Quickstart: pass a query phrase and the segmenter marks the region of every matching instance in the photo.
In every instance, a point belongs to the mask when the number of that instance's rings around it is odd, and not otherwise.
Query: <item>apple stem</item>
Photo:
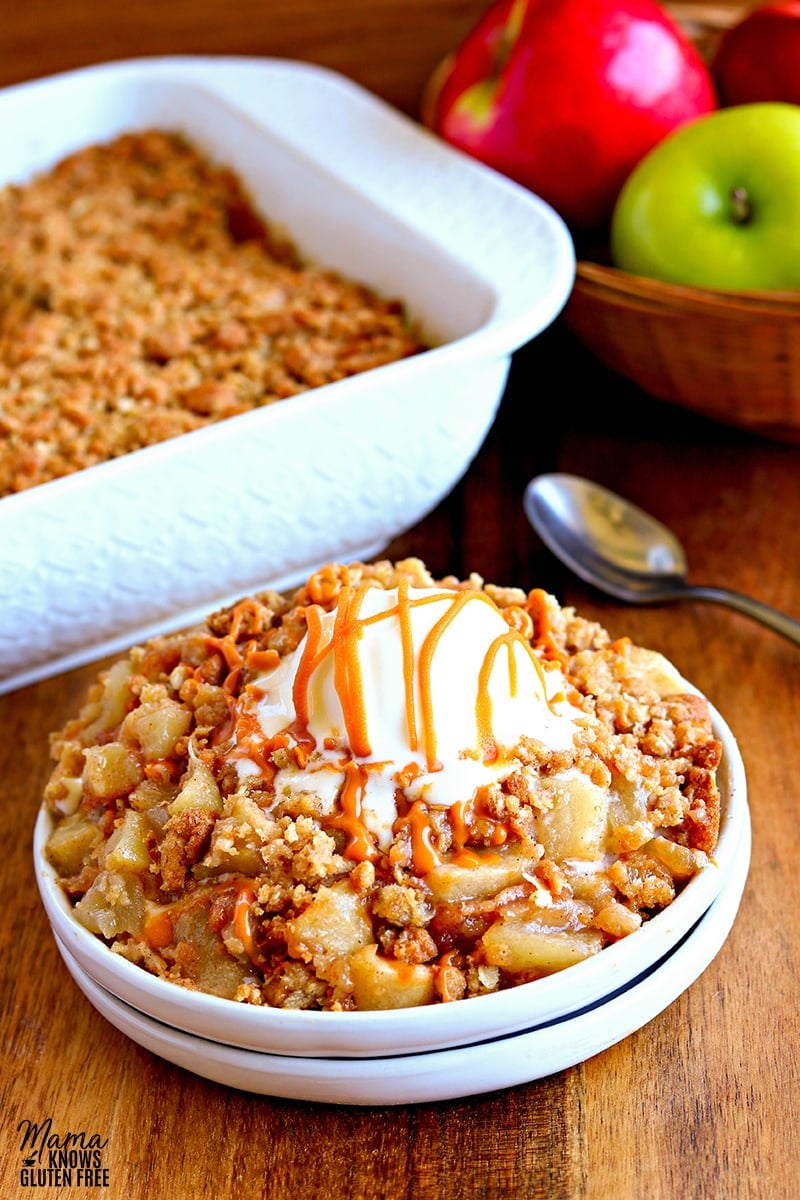
[[[744,187],[737,187],[731,190],[731,202],[735,221],[740,224],[747,224],[750,220],[752,216],[752,208],[747,191]]]

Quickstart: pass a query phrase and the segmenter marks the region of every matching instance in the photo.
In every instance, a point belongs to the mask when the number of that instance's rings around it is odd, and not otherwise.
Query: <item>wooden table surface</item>
[[[793,1200],[800,1192],[795,1104],[800,1082],[797,990],[800,911],[798,810],[800,763],[800,650],[743,617],[702,604],[631,610],[603,598],[567,574],[544,549],[524,520],[520,498],[529,477],[552,468],[587,475],[625,494],[669,523],[685,543],[695,580],[732,585],[800,618],[800,447],[765,442],[652,400],[600,369],[559,322],[517,355],[497,421],[471,470],[436,512],[395,542],[388,553],[421,555],[435,571],[478,572],[496,582],[546,587],[611,629],[662,651],[711,698],[733,727],[747,766],[754,838],[749,880],[732,933],[711,966],[666,1011],[615,1047],[552,1077],[493,1094],[417,1106],[367,1108],[326,1106],[253,1096],[207,1082],[152,1056],[112,1028],[77,992],[59,958],[37,896],[31,865],[31,830],[48,770],[47,733],[73,714],[97,667],[89,666],[0,698],[0,773],[5,831],[0,869],[0,974],[2,1057],[0,1117],[0,1195],[141,1200],[346,1200],[476,1200],[482,1198]],[[311,4],[231,5],[176,0],[155,10],[134,0],[113,17],[88,0],[57,7],[38,1],[8,11],[0,60],[0,84],[104,57],[177,50],[289,53],[326,60],[410,108],[429,63],[472,22],[482,3],[364,3],[342,0],[335,7],[347,36],[361,24],[375,44],[356,70],[351,40],[336,41],[336,20],[304,28]],[[106,1177],[95,1188],[22,1187],[19,1123],[51,1119],[52,1129],[98,1135]],[[423,51],[412,51],[422,27],[430,31]],[[290,23],[270,22],[285,9]]]

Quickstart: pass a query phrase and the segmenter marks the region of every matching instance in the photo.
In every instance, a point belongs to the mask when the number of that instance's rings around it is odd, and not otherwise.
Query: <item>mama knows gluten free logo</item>
[[[54,1130],[52,1118],[48,1117],[40,1123],[24,1119],[19,1123],[17,1130],[21,1137],[19,1150],[22,1156],[20,1171],[20,1187],[94,1187],[101,1188],[109,1186],[109,1172],[103,1161],[103,1154],[108,1144],[108,1138],[102,1139],[98,1133],[74,1132],[60,1133]]]

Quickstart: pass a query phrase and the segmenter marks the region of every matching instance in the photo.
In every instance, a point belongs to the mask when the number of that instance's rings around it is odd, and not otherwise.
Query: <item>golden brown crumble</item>
[[[421,351],[422,345],[407,326],[402,305],[328,270],[301,263],[296,250],[255,214],[238,178],[208,161],[181,136],[152,129],[82,149],[26,185],[6,185],[0,195],[0,497]]]
[[[436,581],[418,559],[396,563],[330,564],[287,597],[267,591],[212,614],[203,629],[151,640],[103,672],[79,715],[51,740],[56,764],[44,796],[55,825],[47,850],[79,919],[123,956],[167,980],[251,1004],[342,1010],[450,1001],[510,987],[569,965],[628,935],[672,900],[714,852],[721,813],[716,774],[721,752],[704,699],[690,692],[665,658],[610,635],[541,591],[484,587],[516,629],[524,612],[535,655],[560,664],[580,718],[573,748],[554,752],[527,738],[516,748],[516,766],[506,778],[484,789],[466,816],[467,836],[457,847],[453,812],[432,809],[425,814],[425,835],[436,848],[439,866],[421,871],[414,858],[415,827],[398,817],[389,849],[367,860],[351,852],[340,813],[326,810],[312,789],[276,796],[271,780],[288,747],[275,746],[259,774],[240,776],[229,760],[237,703],[251,679],[302,642],[309,604],[333,609],[343,585],[366,581],[375,587],[464,585],[458,580]],[[467,586],[481,590],[484,581],[472,575]]]

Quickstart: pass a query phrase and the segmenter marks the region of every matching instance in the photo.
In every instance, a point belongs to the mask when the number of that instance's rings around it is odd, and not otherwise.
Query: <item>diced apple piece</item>
[[[598,911],[593,920],[593,926],[617,938],[625,937],[639,929],[642,924],[642,918],[640,914],[629,909],[613,898]]]
[[[256,876],[265,869],[261,849],[268,841],[275,820],[252,799],[241,792],[225,799],[224,810],[227,815],[217,820],[214,825],[209,849],[195,869],[195,877],[207,878],[224,873],[233,873],[248,876]],[[200,807],[200,811],[211,812],[212,797],[209,790],[205,795],[205,803],[208,807]],[[222,807],[222,801],[218,800],[218,810]],[[170,806],[171,815],[174,809]]]
[[[102,745],[86,748],[83,775],[83,784],[92,795],[105,800],[129,793],[142,780],[142,768],[135,757],[119,740]]]
[[[628,660],[633,668],[645,678],[649,686],[655,688],[661,697],[679,695],[687,691],[688,685],[672,663],[660,652],[637,646],[630,646],[628,653]]]
[[[194,876],[199,880],[207,880],[220,875],[232,873],[247,876],[256,876],[264,869],[260,843],[248,839],[248,834],[252,839],[252,828],[244,826],[234,818],[224,818],[216,821],[211,837],[210,848],[193,870]]]
[[[174,750],[177,741],[188,733],[192,719],[191,711],[177,702],[167,698],[142,704],[127,715],[121,727],[121,736],[138,743],[143,753],[149,760],[156,761],[169,756]]]
[[[88,930],[110,939],[126,932],[134,934],[140,932],[143,926],[145,910],[145,898],[141,882],[136,875],[102,871],[74,909],[76,917]]]
[[[497,921],[483,935],[482,944],[487,962],[510,972],[534,970],[549,973],[563,969],[587,958],[601,950],[604,943],[603,935],[598,931],[544,930],[534,922],[510,918]]]
[[[189,944],[192,949],[191,955],[181,955],[180,960],[183,975],[194,982],[201,991],[231,999],[251,971],[250,964],[236,959],[229,954],[219,937],[209,925],[209,910],[207,899],[187,906],[173,919],[174,941],[176,945],[180,942]]]
[[[609,798],[609,819],[612,827],[634,825],[645,820],[647,814],[646,791],[638,780],[628,780],[620,774],[615,772]]]
[[[425,881],[436,901],[450,903],[493,896],[505,888],[522,881],[524,870],[532,871],[536,863],[524,858],[506,856],[496,862],[489,858],[474,866],[451,863],[443,863],[425,876]]]
[[[333,957],[350,954],[373,941],[372,927],[364,907],[364,902],[346,879],[320,888],[306,909],[287,923],[286,934],[289,953],[294,957],[309,961],[319,954]]]
[[[594,911],[614,897],[616,891],[603,870],[593,870],[583,871],[575,868],[575,864],[571,864],[565,873],[575,901],[589,904]]]
[[[693,876],[702,864],[695,852],[691,848],[680,845],[660,835],[650,840],[645,847],[646,851],[668,868],[674,879],[679,880],[684,880]]]
[[[129,871],[135,873],[147,870],[151,862],[147,844],[147,836],[152,828],[144,814],[128,809],[121,824],[110,837],[106,848],[105,865],[109,871]]]
[[[395,1009],[413,1007],[429,1004],[435,999],[434,968],[428,965],[407,963],[382,957],[378,954],[376,944],[371,944],[360,949],[349,957],[354,998],[359,1010]]]
[[[57,812],[63,816],[68,816],[76,813],[83,795],[83,785],[80,776],[61,774],[57,767],[45,790],[45,798]]]
[[[601,857],[604,850],[608,819],[608,804],[606,791],[592,782],[588,777],[577,771],[571,771],[568,776],[555,776],[548,780],[555,792],[553,807],[539,816],[536,822],[536,833],[544,848],[547,856],[557,861],[567,858],[591,860]]]
[[[47,856],[61,876],[69,876],[78,872],[90,851],[102,841],[102,835],[98,827],[80,814],[76,813],[62,820],[56,827],[47,842]]]
[[[132,669],[131,662],[125,657],[116,662],[101,676],[102,690],[99,695],[93,698],[93,703],[87,706],[86,715],[90,722],[82,733],[83,744],[89,744],[96,739],[98,733],[115,729],[121,722],[125,716],[130,698],[128,683]]]
[[[209,768],[199,759],[195,759],[189,773],[178,794],[168,807],[171,815],[192,807],[207,812],[221,812],[222,806],[219,789]]]

